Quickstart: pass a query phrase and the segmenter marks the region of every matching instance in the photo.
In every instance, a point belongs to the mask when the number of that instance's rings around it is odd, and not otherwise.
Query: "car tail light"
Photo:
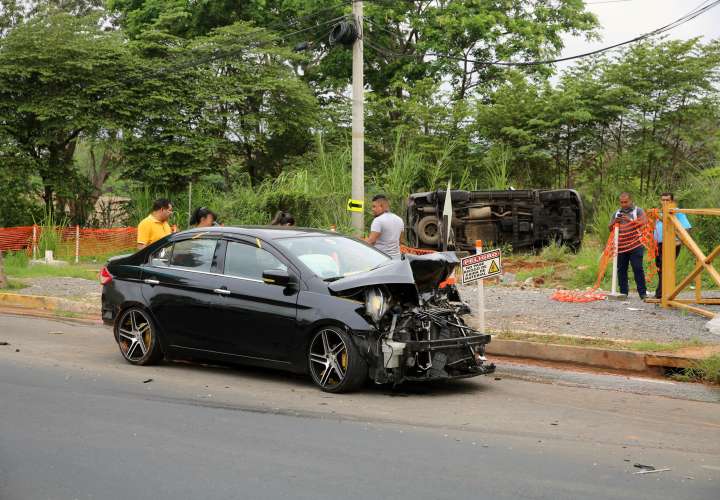
[[[100,276],[99,274],[101,285],[105,285],[112,281],[113,277],[112,276],[109,272],[106,267],[103,267],[100,272]]]

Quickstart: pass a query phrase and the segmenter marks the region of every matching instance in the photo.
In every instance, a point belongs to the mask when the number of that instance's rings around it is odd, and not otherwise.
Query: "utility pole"
[[[363,63],[363,2],[359,0],[352,0],[352,11],[357,33],[357,37],[353,45],[352,52],[353,59],[352,64],[352,199],[364,201],[365,197],[364,182],[364,86]],[[364,229],[364,212],[352,212],[351,216],[353,229],[357,232],[356,236],[362,236]]]

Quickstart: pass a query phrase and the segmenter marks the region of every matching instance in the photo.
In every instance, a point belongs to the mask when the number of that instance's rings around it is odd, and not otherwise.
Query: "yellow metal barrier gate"
[[[714,317],[716,313],[690,304],[713,304],[720,305],[720,298],[702,298],[701,273],[705,269],[720,288],[720,275],[713,265],[713,261],[720,253],[720,244],[706,256],[687,231],[678,220],[675,214],[680,213],[705,216],[720,216],[720,209],[678,209],[676,203],[672,202],[663,203],[663,241],[665,249],[662,253],[662,289],[661,306],[665,308],[672,307],[685,309],[710,318]],[[676,284],[676,253],[672,245],[676,240],[676,236],[696,258],[696,265],[691,273]],[[694,280],[695,282],[695,297],[691,299],[681,299],[677,296]]]

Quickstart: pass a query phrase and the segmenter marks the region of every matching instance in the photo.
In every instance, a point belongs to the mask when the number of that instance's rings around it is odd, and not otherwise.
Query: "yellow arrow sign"
[[[357,200],[349,199],[347,205],[347,210],[353,212],[363,212],[364,210],[364,202],[361,200]]]

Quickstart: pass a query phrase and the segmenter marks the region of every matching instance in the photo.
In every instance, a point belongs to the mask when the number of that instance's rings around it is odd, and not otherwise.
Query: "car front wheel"
[[[122,355],[128,362],[138,365],[148,365],[156,363],[162,358],[162,352],[154,323],[147,312],[137,307],[132,307],[122,313],[115,325],[115,336]]]
[[[367,365],[347,333],[336,327],[325,327],[318,331],[311,340],[308,355],[309,370],[315,384],[324,391],[334,393],[348,392],[360,388],[367,379]]]

